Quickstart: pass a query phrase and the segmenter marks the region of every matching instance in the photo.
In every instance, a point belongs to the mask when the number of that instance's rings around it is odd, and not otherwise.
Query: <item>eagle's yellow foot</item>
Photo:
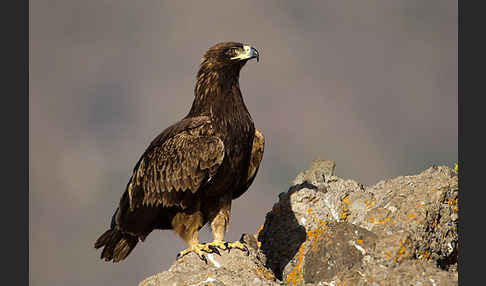
[[[206,244],[199,244],[199,243],[190,246],[186,249],[177,254],[177,260],[181,258],[191,252],[193,252],[198,255],[198,257],[202,260],[207,264],[207,260],[205,255],[203,254],[207,253],[211,253],[215,252],[214,249],[213,249]]]
[[[228,251],[229,253],[230,251],[230,249],[235,248],[235,249],[239,249],[246,252],[246,254],[248,257],[250,253],[249,250],[246,245],[239,241],[235,241],[235,242],[228,243],[230,242],[225,242],[224,245]]]
[[[221,256],[220,252],[219,252],[218,248],[222,250],[228,250],[229,252],[229,248],[226,245],[227,242],[226,242],[219,240],[215,240],[211,242],[205,244],[215,253]]]

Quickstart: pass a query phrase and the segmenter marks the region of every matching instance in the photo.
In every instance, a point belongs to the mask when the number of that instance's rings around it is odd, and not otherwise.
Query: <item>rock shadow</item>
[[[260,248],[265,256],[265,266],[272,270],[277,279],[282,280],[282,275],[284,268],[294,257],[303,243],[307,240],[307,235],[304,226],[300,225],[294,213],[290,204],[290,196],[294,193],[304,188],[313,189],[318,188],[306,181],[301,184],[295,185],[289,188],[288,192],[279,194],[279,201],[273,207],[271,211],[266,214],[265,222],[263,227],[258,236],[258,240],[261,244]]]

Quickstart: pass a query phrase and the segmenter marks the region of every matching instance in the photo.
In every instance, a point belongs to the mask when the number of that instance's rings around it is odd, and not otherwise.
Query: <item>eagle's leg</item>
[[[239,249],[247,252],[247,256],[250,253],[246,245],[238,241],[233,242],[229,243],[224,241],[224,237],[226,232],[229,225],[230,214],[231,210],[231,198],[221,201],[220,208],[219,210],[211,222],[211,227],[213,235],[213,241],[207,244],[212,250],[217,248],[230,251],[231,248]],[[217,251],[213,251],[217,253]]]
[[[199,256],[199,258],[207,263],[205,253],[211,253],[215,251],[205,244],[199,243],[198,238],[198,232],[202,225],[203,220],[201,214],[198,212],[196,212],[192,214],[179,213],[173,218],[172,222],[173,230],[188,244],[188,248],[182,251],[177,255],[177,259],[181,258],[191,252],[193,252]]]
[[[224,204],[222,208],[218,211],[212,220],[210,224],[213,236],[213,241],[206,244],[212,248],[226,250],[227,248],[224,241],[224,237],[227,230],[229,224],[230,210],[230,203],[228,204]]]

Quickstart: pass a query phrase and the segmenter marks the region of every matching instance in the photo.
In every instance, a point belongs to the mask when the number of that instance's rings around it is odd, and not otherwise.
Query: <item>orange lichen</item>
[[[388,217],[385,217],[382,219],[375,221],[378,223],[385,223],[389,221],[390,221],[391,218],[387,216]]]
[[[261,243],[258,238],[259,238],[259,235],[264,226],[263,224],[261,225],[260,225],[256,232],[255,232],[253,236],[254,236],[257,242],[258,249],[259,248],[261,247]]]
[[[419,251],[418,255],[416,255],[420,258],[418,259],[426,260],[430,260],[431,255],[429,251],[425,250],[420,250],[422,251]]]
[[[365,220],[370,223],[374,223],[374,217],[372,216],[370,216]]]
[[[416,214],[414,213],[409,213],[408,216],[411,220],[412,219],[416,217]]]
[[[363,240],[361,239],[359,239],[355,241],[359,244],[363,244]]]
[[[302,267],[303,267],[302,263],[304,255],[305,242],[300,247],[297,256],[297,262],[292,269],[287,275],[285,279],[287,284],[294,285],[302,285],[304,281],[303,280],[303,274]]]
[[[346,204],[344,205],[349,206],[350,202],[349,196],[346,196],[346,197],[342,199],[343,204]]]
[[[310,252],[311,251],[319,251],[320,249],[320,244],[317,243],[322,240],[323,233],[324,233],[327,228],[327,224],[325,221],[321,220],[319,221],[319,225],[318,227],[307,232],[307,239],[311,244]]]
[[[405,251],[405,247],[403,245],[399,247],[397,254],[398,255],[394,258],[395,262],[398,262],[399,259]]]
[[[347,197],[343,198],[342,203],[343,203],[342,206],[339,218],[340,218],[340,221],[345,221],[348,216],[350,213],[349,209],[348,208],[350,203],[349,200],[349,196],[345,196]]]
[[[312,229],[307,232],[307,241],[301,245],[298,251],[296,258],[296,263],[291,270],[287,275],[285,279],[288,285],[303,285],[303,272],[302,267],[303,267],[302,263],[304,256],[304,250],[307,244],[310,244],[309,251],[319,251],[320,247],[320,243],[323,239],[324,234],[327,229],[327,222],[322,220],[319,221],[319,226],[313,229]]]
[[[401,258],[408,258],[412,255],[406,251],[405,242],[406,244],[406,239],[402,240],[400,240],[398,249],[397,254],[394,258],[393,260],[398,263],[401,263],[403,259]]]
[[[449,198],[448,199],[447,204],[450,206],[454,213],[457,213],[458,209],[458,203],[457,199]]]
[[[374,200],[370,201],[367,197],[364,201],[365,204],[368,209],[370,209],[376,202],[376,200]]]
[[[374,223],[372,224],[379,223],[385,223],[391,220],[392,219],[388,216],[386,216],[380,219],[376,219],[375,217],[371,216],[366,220],[370,223]]]
[[[259,274],[259,275],[264,277],[264,278],[269,280],[274,279],[274,275],[269,271],[263,268],[257,267],[256,270],[257,274]]]
[[[260,233],[264,226],[263,223],[262,226],[261,224],[255,233],[255,237],[256,235],[258,238],[259,233]]]

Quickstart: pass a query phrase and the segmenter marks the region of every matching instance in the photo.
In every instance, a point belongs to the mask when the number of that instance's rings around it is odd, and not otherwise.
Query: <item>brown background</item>
[[[232,222],[227,238],[234,241],[244,232],[255,232],[280,192],[286,191],[292,179],[317,156],[336,160],[336,175],[368,185],[385,178],[417,173],[434,164],[453,165],[457,160],[457,30],[457,1],[445,0],[331,1],[112,1],[36,0],[30,4],[30,285],[135,285],[144,278],[167,268],[185,244],[171,232],[156,231],[137,247],[127,260],[119,264],[105,263],[99,259],[100,252],[93,249],[93,242],[107,227],[134,165],[152,138],[170,124],[182,118],[188,111],[193,98],[194,79],[201,56],[208,47],[219,41],[239,41],[253,45],[262,54],[260,63],[250,62],[242,69],[240,84],[248,107],[256,124],[266,136],[266,150],[258,176],[248,192],[233,204]],[[209,230],[203,229],[200,240],[210,240]]]

